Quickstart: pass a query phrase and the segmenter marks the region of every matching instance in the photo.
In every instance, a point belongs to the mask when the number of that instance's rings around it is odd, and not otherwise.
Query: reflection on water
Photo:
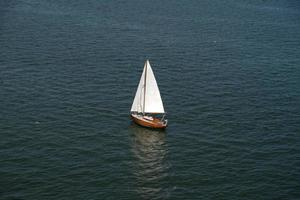
[[[140,127],[136,125],[131,125],[130,130],[132,133],[132,150],[135,157],[136,162],[134,164],[133,172],[137,182],[137,191],[142,199],[157,199],[166,198],[168,195],[168,190],[166,182],[167,182],[169,167],[168,163],[166,161],[167,151],[166,138],[166,132],[157,130],[153,130]]]

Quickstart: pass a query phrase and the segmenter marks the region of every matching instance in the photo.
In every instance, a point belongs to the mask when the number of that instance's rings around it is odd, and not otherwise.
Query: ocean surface
[[[153,199],[224,199],[237,200],[300,199],[300,0],[230,0],[226,1],[208,0],[175,1],[171,0],[128,1],[122,0],[111,1],[107,0],[0,0],[0,200],[35,200],[128,199],[132,200]],[[165,108],[168,113],[169,127],[164,132],[142,128],[132,123],[128,116],[146,58],[150,60],[160,89]]]

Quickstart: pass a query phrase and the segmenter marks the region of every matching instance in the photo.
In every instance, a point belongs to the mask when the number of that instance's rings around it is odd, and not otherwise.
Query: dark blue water
[[[299,199],[300,182],[300,2],[296,0],[267,0],[227,1],[207,0],[173,1],[169,0],[125,1],[18,0],[12,1],[0,0],[0,199],[239,199]],[[150,59],[168,115],[169,125],[167,130],[162,132],[142,128],[131,123],[129,113],[145,59]]]

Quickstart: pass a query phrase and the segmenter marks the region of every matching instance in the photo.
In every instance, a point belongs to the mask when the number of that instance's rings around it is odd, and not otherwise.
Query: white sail
[[[147,60],[145,64],[143,72],[138,86],[134,100],[132,106],[131,111],[137,112],[150,113],[165,113],[159,89],[151,67],[149,61]]]
[[[143,112],[144,108],[144,90],[145,74],[146,64],[145,64],[143,72],[141,77],[140,80],[136,93],[131,109],[132,112]]]
[[[154,74],[150,65],[149,61],[147,59],[146,63],[147,67],[146,80],[146,84],[145,101],[145,105],[144,112],[147,113],[165,113],[164,109],[163,104],[160,93]]]

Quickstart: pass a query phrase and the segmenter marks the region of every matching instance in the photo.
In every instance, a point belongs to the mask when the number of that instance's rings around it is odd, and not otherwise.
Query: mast
[[[145,114],[145,104],[146,90],[146,84],[147,70],[147,63],[148,59],[145,64],[145,69],[144,84],[144,91],[143,106],[143,114]]]

